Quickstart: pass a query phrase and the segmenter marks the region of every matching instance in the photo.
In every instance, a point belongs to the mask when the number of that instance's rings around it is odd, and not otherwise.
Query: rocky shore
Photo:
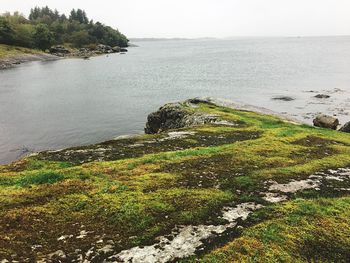
[[[0,58],[0,70],[12,68],[20,64],[28,62],[39,61],[50,61],[57,60],[60,58],[54,55],[43,53],[39,53],[37,54],[21,54],[13,56],[6,57],[4,58]]]
[[[57,60],[63,58],[75,58],[88,59],[88,58],[105,54],[119,53],[123,54],[129,51],[125,48],[117,47],[112,47],[105,45],[99,44],[94,47],[90,48],[70,49],[63,46],[54,46],[47,52],[49,53],[39,52],[25,54],[11,55],[0,58],[0,70],[12,68],[18,65],[26,62],[41,61],[52,61]]]
[[[329,129],[312,127],[263,109],[216,99],[193,99],[183,102],[166,104],[148,116],[144,135],[118,137],[112,140],[92,145],[38,153],[0,168],[0,262],[174,262],[230,262],[234,261],[279,262],[346,262],[350,255],[350,149],[350,134]]]
[[[82,58],[86,59],[90,57],[106,54],[119,53],[124,53],[129,51],[125,48],[123,48],[118,46],[112,47],[107,45],[99,44],[97,45],[93,45],[95,46],[89,48],[71,49],[67,48],[63,46],[55,46],[50,48],[49,52],[53,55],[60,57],[71,57]]]

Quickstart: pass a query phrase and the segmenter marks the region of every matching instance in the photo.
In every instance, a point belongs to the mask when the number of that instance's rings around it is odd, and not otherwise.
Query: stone
[[[97,52],[106,53],[104,54],[113,53],[112,47],[107,45],[102,44],[98,44],[96,48]]]
[[[57,251],[49,255],[49,258],[55,260],[63,260],[67,258],[66,254],[61,250],[57,250]]]
[[[343,132],[350,133],[350,122],[348,122],[343,126],[341,127],[339,131]]]
[[[70,53],[70,51],[63,46],[54,46],[49,49],[51,50],[49,50],[51,54],[59,55],[62,54],[60,55],[65,55]]]
[[[119,53],[121,50],[122,49],[118,46],[116,46],[112,48],[112,51],[115,53]]]
[[[314,96],[315,98],[324,99],[330,98],[330,96],[325,94],[316,94],[318,95]]]
[[[183,128],[190,127],[202,124],[211,123],[215,123],[218,119],[217,115],[201,114],[195,114],[185,109],[181,104],[177,103],[171,103],[165,105],[155,112],[148,115],[145,131],[146,134],[154,134],[159,133],[166,130]]]
[[[271,98],[274,100],[291,101],[295,100],[295,98],[288,96],[277,96],[275,97]]]
[[[121,48],[120,51],[121,52],[127,52],[129,51],[125,48]]]
[[[336,130],[339,124],[339,120],[338,119],[331,116],[325,115],[318,115],[313,121],[314,126]]]

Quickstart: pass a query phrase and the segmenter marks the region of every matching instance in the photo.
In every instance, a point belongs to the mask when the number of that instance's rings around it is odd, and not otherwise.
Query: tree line
[[[57,10],[52,10],[47,6],[42,8],[36,7],[31,9],[30,14],[28,18],[18,12],[12,14],[8,12],[0,15],[0,43],[5,44],[45,50],[49,48],[53,45],[68,44],[74,47],[78,47],[93,46],[97,44],[103,44],[111,46],[127,47],[128,43],[128,39],[121,33],[117,30],[98,22],[89,19],[84,10],[79,9],[71,11],[68,17],[64,14],[60,14]]]

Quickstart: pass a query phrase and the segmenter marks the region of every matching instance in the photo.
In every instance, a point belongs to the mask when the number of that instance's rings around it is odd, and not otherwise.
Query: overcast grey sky
[[[73,8],[80,8],[85,9],[89,17],[117,28],[130,37],[220,37],[243,36],[287,36],[350,35],[350,0],[122,0],[95,0],[91,1],[83,0],[0,0],[0,12],[19,10],[27,16],[31,7],[47,5],[51,8],[56,8],[61,12],[67,13]]]

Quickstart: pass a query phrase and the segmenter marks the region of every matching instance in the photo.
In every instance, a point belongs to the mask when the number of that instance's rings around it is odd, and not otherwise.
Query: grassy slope
[[[163,142],[148,143],[165,135],[146,135],[140,138],[106,142],[94,148],[94,154],[84,155],[88,147],[82,147],[67,155],[60,153],[42,154],[19,161],[11,165],[0,167],[0,259],[14,253],[20,256],[33,258],[61,249],[68,252],[78,248],[86,251],[101,238],[115,240],[119,250],[138,245],[151,244],[158,235],[166,234],[177,224],[217,223],[219,219],[215,215],[225,204],[253,201],[267,205],[259,196],[264,181],[271,179],[282,182],[297,178],[305,178],[314,172],[326,169],[350,166],[350,135],[333,131],[291,124],[270,116],[202,104],[194,110],[220,114],[223,119],[239,123],[235,127],[207,125],[189,129],[197,133],[186,138]],[[330,192],[310,192],[295,196],[304,198],[277,205],[268,206],[252,215],[252,226],[243,231],[241,236],[225,246],[202,256],[202,260],[208,262],[228,262],[232,261],[263,262],[291,261],[295,258],[301,261],[314,260],[342,261],[349,255],[350,235],[349,225],[350,197]],[[81,229],[94,232],[88,233],[88,237],[80,239],[73,238],[63,242],[56,239],[64,234],[78,236]],[[104,159],[101,147],[112,149],[112,153]],[[32,250],[32,245],[43,245],[38,250]],[[141,147],[130,147],[130,145],[145,145]]]
[[[39,50],[27,48],[19,47],[15,46],[11,46],[2,44],[0,44],[0,59],[2,59],[15,56],[29,54],[39,54],[44,53]]]

